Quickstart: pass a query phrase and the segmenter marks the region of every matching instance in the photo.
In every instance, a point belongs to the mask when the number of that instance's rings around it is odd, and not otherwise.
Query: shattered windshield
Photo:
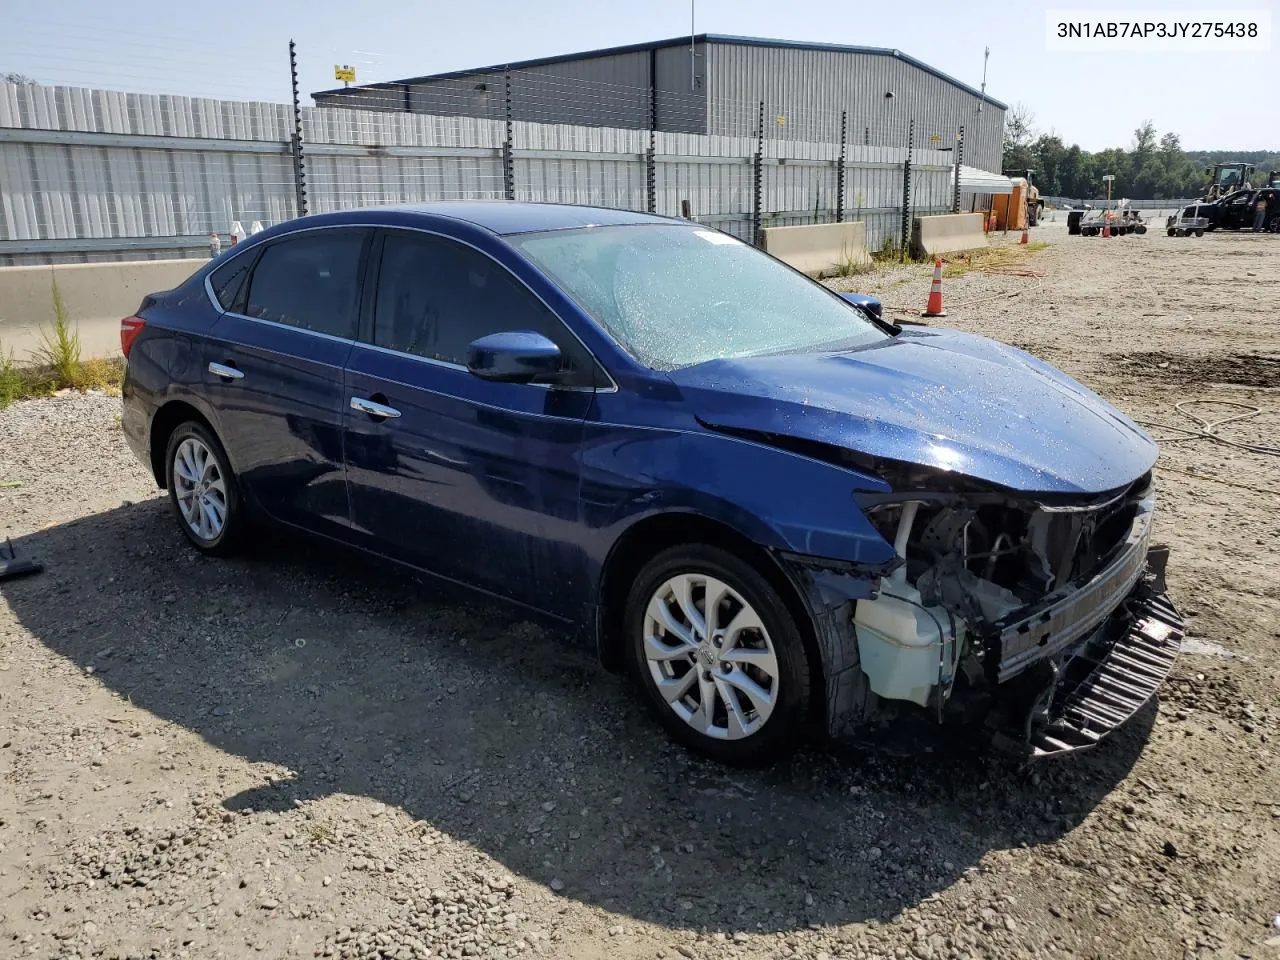
[[[528,234],[510,240],[637,359],[653,369],[672,370],[714,359],[851,349],[887,338],[886,334],[855,307],[821,286],[750,246],[718,231],[679,224],[593,227]]]

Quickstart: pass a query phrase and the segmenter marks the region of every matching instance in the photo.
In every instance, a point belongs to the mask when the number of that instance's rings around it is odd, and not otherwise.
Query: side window
[[[256,258],[255,251],[232,258],[213,272],[210,277],[210,283],[216,299],[224,311],[243,312],[243,295],[250,270]]]
[[[355,338],[357,328],[360,281],[364,253],[370,234],[368,230],[322,229],[302,233],[273,242],[265,248],[250,278],[245,314],[250,316],[343,338]]]
[[[504,331],[531,330],[542,334],[560,346],[567,385],[590,386],[605,382],[592,356],[562,322],[504,267],[478,251],[448,239],[404,231],[390,231],[384,243],[374,313],[374,344],[385,348],[457,364],[465,364],[468,344],[485,335]]]

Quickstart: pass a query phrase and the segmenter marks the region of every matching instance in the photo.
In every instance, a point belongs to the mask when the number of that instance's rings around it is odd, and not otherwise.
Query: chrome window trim
[[[490,254],[466,240],[428,228],[419,226],[393,225],[362,222],[303,226],[263,242],[268,243],[306,232],[329,229],[348,229],[369,228],[377,230],[404,230],[425,234],[461,244],[488,258],[532,295],[561,325],[579,344],[608,380],[608,387],[559,386],[552,384],[522,384],[527,386],[571,392],[618,393],[620,388],[612,375],[580,337],[538,293],[512,271]],[[383,347],[354,338],[343,338],[300,327],[229,311],[221,305],[214,294],[210,278],[214,271],[210,270],[204,279],[204,287],[212,306],[221,314],[291,330],[295,330],[339,342],[355,344],[399,357],[405,357],[432,365],[469,372],[465,365],[431,358]],[[246,250],[228,259],[227,263],[250,250]],[[264,244],[253,244],[254,250]]]
[[[349,338],[341,337],[299,326],[279,322],[224,310],[222,313],[227,316],[309,335],[334,342],[346,344],[355,344],[360,341]]]

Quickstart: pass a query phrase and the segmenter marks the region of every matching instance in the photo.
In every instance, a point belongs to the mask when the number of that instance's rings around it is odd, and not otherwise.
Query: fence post
[[[954,179],[952,213],[956,214],[960,213],[961,192],[960,181],[960,171],[963,158],[965,128],[961,126],[958,132],[954,153]]]
[[[847,111],[841,111],[840,146],[837,174],[836,222],[843,222],[844,218],[845,194]]]
[[[764,246],[761,234],[763,191],[762,173],[764,100],[759,105],[757,136],[757,150],[754,158],[753,183],[754,196],[752,230],[753,242],[757,247]]]
[[[914,139],[914,120],[910,120],[908,132],[907,150],[903,166],[903,193],[901,217],[901,254],[905,258],[910,244],[911,180],[911,161]]]
[[[289,43],[289,52],[291,76],[293,115],[294,124],[291,147],[295,192],[295,208],[298,216],[306,216],[308,212],[307,195],[306,191],[299,90],[295,42],[291,39]]]
[[[514,175],[512,101],[510,70],[506,69],[504,73],[505,115],[505,133],[502,148],[502,155],[504,198],[508,200],[515,200]]]
[[[646,157],[646,195],[647,213],[656,213],[656,144],[657,110],[655,85],[653,81],[653,61],[656,56],[655,52],[651,51],[650,77],[651,81],[649,90],[650,108],[649,139]]]

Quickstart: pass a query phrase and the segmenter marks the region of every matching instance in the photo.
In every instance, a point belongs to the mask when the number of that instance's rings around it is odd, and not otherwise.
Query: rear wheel
[[[1195,236],[1198,238],[1203,236],[1206,230],[1200,229],[1195,230]]]
[[[768,763],[795,749],[808,733],[811,698],[810,666],[801,631],[778,592],[752,565],[717,547],[692,545],[668,549],[651,560],[637,577],[628,598],[625,617],[627,647],[632,670],[658,720],[677,741],[718,761],[741,766]]]
[[[236,480],[221,444],[209,429],[197,421],[187,421],[177,427],[169,437],[166,455],[166,482],[172,507],[182,532],[197,549],[211,555],[225,555],[234,551],[241,539],[246,522]]]

